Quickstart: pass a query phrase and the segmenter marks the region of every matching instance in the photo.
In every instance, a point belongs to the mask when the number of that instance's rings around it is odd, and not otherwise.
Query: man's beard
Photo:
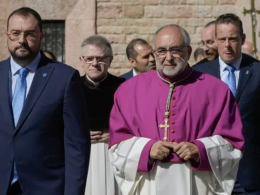
[[[161,71],[164,75],[168,77],[173,78],[182,74],[185,70],[188,64],[186,60],[182,58],[174,58],[176,59],[171,59],[173,60],[169,63],[173,66],[171,67],[165,67],[165,60],[163,64],[162,64],[156,60],[156,66],[157,70]]]
[[[36,52],[31,50],[27,44],[22,44],[14,48],[14,50],[10,50],[10,48],[9,47],[9,51],[11,55],[15,62],[16,62],[20,65],[27,65],[34,60],[34,59],[37,55],[39,51]],[[25,51],[18,51],[19,49],[23,49]]]

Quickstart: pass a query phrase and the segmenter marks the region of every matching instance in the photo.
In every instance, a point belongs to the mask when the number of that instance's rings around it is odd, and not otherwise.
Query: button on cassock
[[[175,100],[177,98],[174,97],[171,99]]]
[[[174,133],[176,131],[172,130],[171,129],[171,133]]]
[[[171,113],[172,116],[176,115],[174,114],[176,113]]]

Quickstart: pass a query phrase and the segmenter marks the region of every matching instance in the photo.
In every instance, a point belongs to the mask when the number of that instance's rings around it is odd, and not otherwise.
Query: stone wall
[[[249,16],[245,17],[241,14],[242,5],[250,9],[250,0],[97,0],[97,34],[101,34],[108,38],[113,45],[115,56],[111,67],[110,72],[116,75],[121,75],[130,69],[130,66],[126,59],[125,52],[126,45],[134,38],[140,37],[145,39],[152,44],[153,33],[160,27],[166,24],[178,24],[185,28],[190,35],[193,50],[197,49],[197,44],[200,40],[200,34],[202,29],[205,24],[217,17],[221,14],[231,12],[239,15],[243,21],[250,21],[243,25],[247,25],[246,31],[250,41],[251,39],[251,33],[250,18]],[[190,60],[190,64],[193,64],[193,54]]]
[[[250,0],[43,0],[1,0],[0,9],[0,60],[6,59],[9,55],[6,43],[6,20],[9,14],[15,9],[24,6],[30,7],[38,11],[44,20],[65,20],[65,45],[66,63],[78,69],[83,74],[79,61],[80,49],[81,42],[90,35],[97,34],[104,35],[111,43],[115,54],[113,62],[109,70],[112,74],[119,75],[123,74],[131,68],[126,58],[125,51],[126,45],[134,38],[142,37],[152,44],[153,33],[160,27],[165,24],[179,24],[190,33],[193,51],[197,48],[197,44],[200,40],[200,34],[202,29],[205,24],[221,14],[231,12],[239,15],[242,19],[247,37],[251,42],[251,20],[250,15],[243,16],[241,12],[243,7],[250,9]],[[257,25],[257,46],[260,51],[260,44],[259,37],[260,25]],[[256,0],[256,8],[260,9],[260,2]],[[257,17],[258,23],[260,24],[260,13]],[[193,64],[193,55],[189,63]]]

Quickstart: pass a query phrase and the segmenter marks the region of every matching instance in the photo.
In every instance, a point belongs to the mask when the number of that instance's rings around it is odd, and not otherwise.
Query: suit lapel
[[[250,78],[252,74],[253,70],[252,66],[255,59],[247,56],[243,54],[242,57],[242,59],[240,67],[239,80],[237,90],[236,97],[236,101],[239,102],[239,100]]]
[[[211,62],[213,63],[208,63],[208,65],[210,72],[211,75],[216,77],[220,79],[220,71],[219,58],[217,58],[213,61]]]
[[[26,119],[34,106],[36,102],[42,93],[46,85],[50,78],[54,68],[49,64],[48,63],[47,59],[42,55],[41,60],[37,69],[34,76],[30,89],[24,104],[23,109],[20,116],[18,123],[16,127],[16,131],[17,131]]]
[[[3,61],[0,65],[0,106],[3,112],[7,122],[11,125],[12,128],[14,128],[14,126],[12,110],[9,93],[10,94],[11,94],[9,90],[10,90],[9,76],[10,72],[10,58],[6,59],[8,60]]]

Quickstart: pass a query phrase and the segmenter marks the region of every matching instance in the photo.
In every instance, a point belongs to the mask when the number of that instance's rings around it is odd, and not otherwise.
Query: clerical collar
[[[94,81],[90,79],[88,75],[86,75],[87,80],[91,82],[94,86],[96,89],[100,84],[100,83],[106,79],[107,77],[107,72],[105,76],[101,81],[97,82],[94,82]]]
[[[229,65],[227,64],[222,60],[220,56],[219,57],[220,71],[221,72],[225,71],[225,68]],[[242,54],[239,59],[234,63],[232,64],[228,64],[231,65],[237,69],[235,70],[239,70],[240,68],[241,63],[242,59]]]
[[[41,59],[41,53],[39,52],[35,59],[29,64],[24,68],[26,68],[30,70],[30,72],[35,72]],[[15,75],[22,67],[13,60],[13,59],[11,55],[10,61],[11,67],[11,71],[12,75]]]
[[[177,76],[178,77],[172,78],[170,78],[161,73],[161,71],[158,71],[161,77],[171,83],[176,82],[177,82],[184,79],[191,74],[192,70],[192,69],[188,64],[186,68],[186,69],[182,74]]]

